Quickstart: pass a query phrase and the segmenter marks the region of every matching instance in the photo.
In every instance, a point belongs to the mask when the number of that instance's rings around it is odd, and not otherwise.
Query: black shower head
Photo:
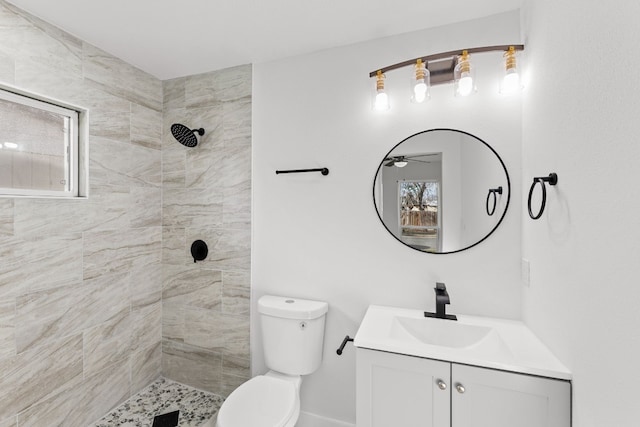
[[[198,143],[197,137],[195,135],[197,132],[201,137],[205,132],[204,128],[194,129],[193,130],[186,126],[181,124],[176,123],[171,125],[171,132],[172,134],[178,142],[188,147],[195,147]]]

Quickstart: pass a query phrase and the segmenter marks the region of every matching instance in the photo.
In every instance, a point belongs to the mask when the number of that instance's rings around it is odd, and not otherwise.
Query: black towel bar
[[[327,168],[314,168],[312,169],[306,169],[284,170],[276,170],[276,174],[296,173],[315,172],[321,172],[321,174],[325,176],[329,174],[329,169]]]

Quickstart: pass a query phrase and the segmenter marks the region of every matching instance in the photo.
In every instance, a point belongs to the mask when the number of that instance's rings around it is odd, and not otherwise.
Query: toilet
[[[263,375],[259,375],[244,383],[231,393],[222,405],[217,416],[217,427],[294,427],[300,414],[300,387],[303,375],[312,374],[320,365],[322,358],[325,319],[329,304],[325,302],[266,295],[260,298],[258,303],[265,361],[270,371]]]

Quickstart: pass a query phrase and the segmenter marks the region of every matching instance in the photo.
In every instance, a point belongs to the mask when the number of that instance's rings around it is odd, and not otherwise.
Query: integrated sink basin
[[[503,319],[458,315],[458,321],[424,317],[424,311],[372,305],[368,308],[353,342],[356,347],[466,364],[503,370],[564,379],[571,379],[570,373],[522,322]]]
[[[492,331],[490,327],[472,325],[448,320],[437,320],[425,317],[421,318],[415,318],[399,316],[394,316],[391,324],[390,337],[397,339],[415,339],[423,343],[430,345],[454,348],[467,348],[479,343],[489,336]]]

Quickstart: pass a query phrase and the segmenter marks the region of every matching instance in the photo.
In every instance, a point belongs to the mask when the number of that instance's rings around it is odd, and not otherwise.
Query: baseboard
[[[296,427],[355,427],[355,424],[353,424],[339,420],[334,419],[325,417],[319,415],[306,412],[301,412],[297,424],[296,422]]]

